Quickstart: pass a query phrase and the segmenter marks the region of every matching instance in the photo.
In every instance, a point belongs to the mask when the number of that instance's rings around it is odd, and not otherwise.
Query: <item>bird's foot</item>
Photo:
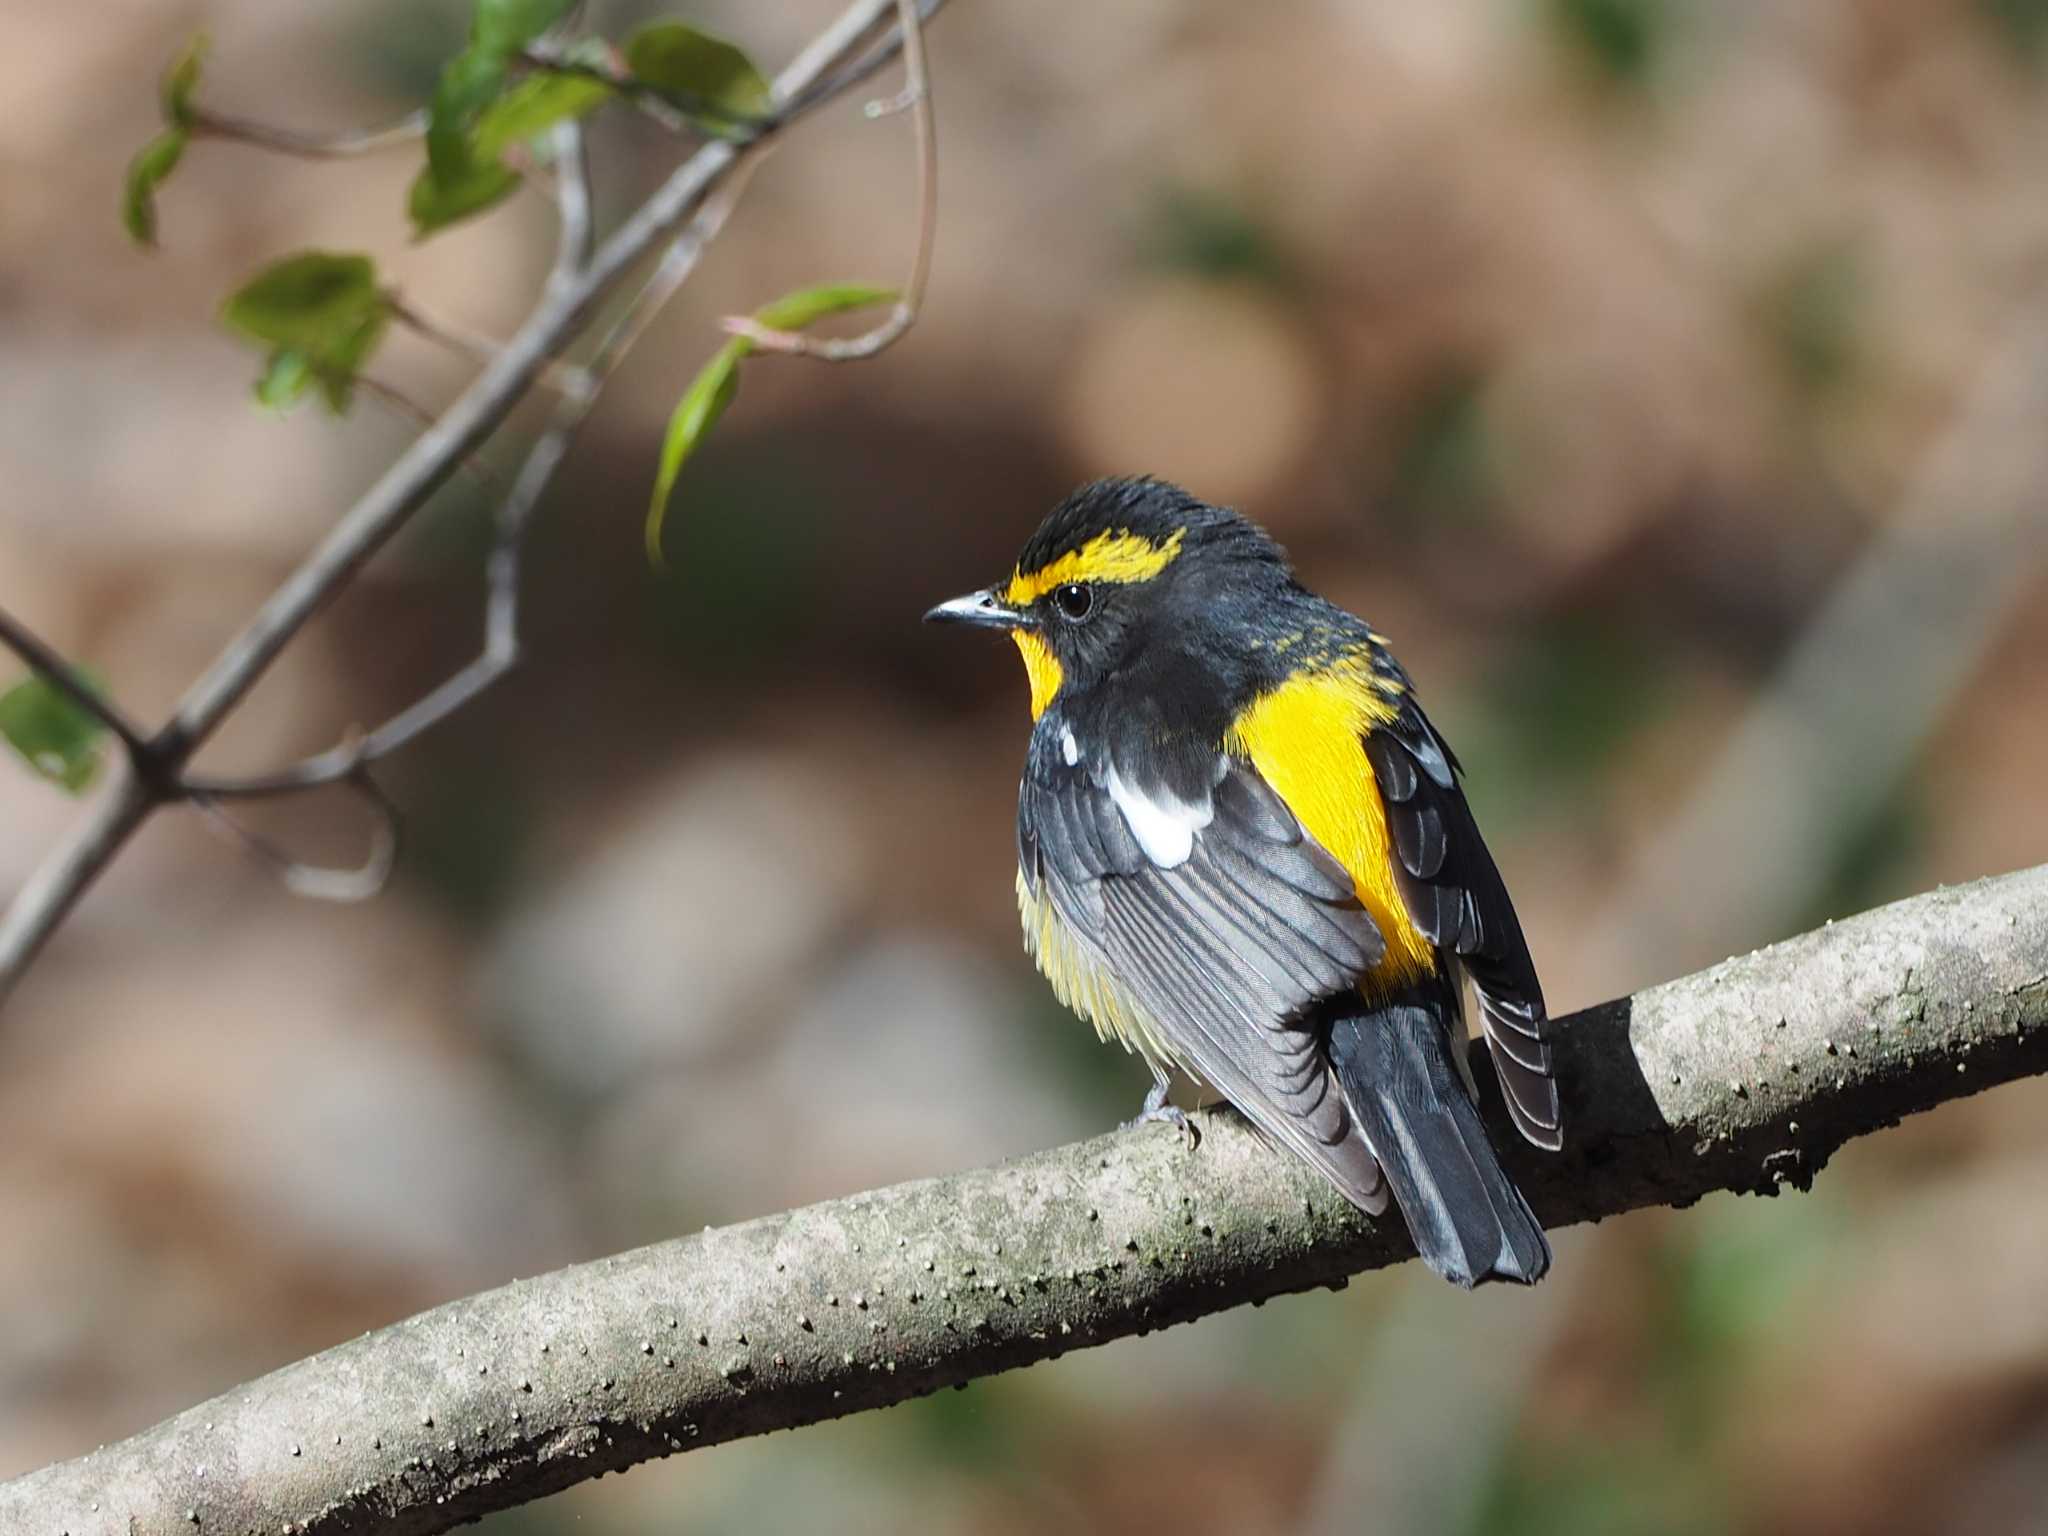
[[[1134,1118],[1124,1124],[1124,1129],[1135,1129],[1151,1123],[1165,1123],[1173,1126],[1192,1152],[1200,1143],[1200,1130],[1185,1112],[1167,1101],[1167,1083],[1158,1081],[1148,1093],[1140,1113]]]

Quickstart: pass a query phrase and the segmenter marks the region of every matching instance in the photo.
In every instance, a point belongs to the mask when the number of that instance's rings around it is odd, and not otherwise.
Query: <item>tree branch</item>
[[[272,871],[288,890],[301,897],[344,904],[366,901],[382,891],[396,862],[400,837],[400,816],[396,806],[375,781],[366,764],[360,764],[342,780],[352,788],[375,815],[371,849],[359,866],[343,869],[308,864],[291,856],[265,837],[242,824],[215,796],[192,790],[189,799],[211,825]]]
[[[149,747],[141,731],[115,704],[101,696],[84,676],[49,645],[13,615],[0,608],[0,645],[14,652],[36,674],[44,678],[82,712],[96,720],[123,744],[135,766],[146,766]]]
[[[525,541],[542,496],[616,366],[681,286],[722,227],[742,191],[754,157],[749,157],[679,233],[631,300],[602,337],[580,376],[586,383],[560,400],[551,423],[529,452],[517,479],[497,507],[492,547],[485,561],[486,595],[483,650],[472,661],[380,726],[277,772],[237,780],[186,775],[183,787],[196,798],[220,800],[282,796],[345,780],[405,746],[492,687],[519,659],[520,568]],[[564,249],[576,238],[573,219],[563,218]]]
[[[130,774],[118,797],[102,798],[75,833],[47,858],[0,919],[0,1005],[86,890],[155,809],[186,794],[179,776],[188,760],[242,701],[285,647],[500,425],[585,326],[597,307],[650,253],[676,237],[752,149],[833,96],[827,85],[849,88],[903,43],[890,24],[898,0],[856,0],[775,79],[777,111],[747,143],[713,142],[698,150],[569,276],[558,265],[531,315],[432,427],[422,433],[291,574],[182,699],[171,721],[145,744],[152,775]],[[564,197],[565,233],[576,223],[578,187]],[[566,438],[548,449],[556,460]]]
[[[1122,1132],[977,1171],[847,1197],[513,1283],[362,1337],[234,1390],[138,1436],[0,1486],[0,1529],[91,1536],[290,1531],[296,1536],[425,1536],[656,1456],[887,1405],[976,1378],[1411,1258],[1400,1221],[1364,1219],[1301,1163],[1261,1142],[1234,1114],[1208,1113],[1197,1152],[1163,1130]],[[1941,1102],[2048,1069],[2048,867],[1914,898],[1558,1021],[1570,1141],[1559,1156],[1510,1145],[1509,1165],[1547,1224],[1557,1226],[1726,1191],[1802,1189],[1841,1144]],[[1481,1051],[1473,1061],[1496,1125],[1506,1124]]]
[[[883,323],[851,338],[825,339],[766,326],[747,316],[728,317],[724,324],[728,333],[745,337],[763,351],[806,356],[833,363],[870,359],[898,341],[913,326],[924,301],[936,238],[938,182],[935,113],[917,0],[897,0],[905,66],[905,89],[893,103],[869,103],[868,112],[871,117],[906,108],[913,112],[918,183],[915,240],[909,275],[897,303]]]
[[[229,142],[238,142],[277,153],[315,160],[342,159],[374,154],[413,142],[425,136],[429,114],[424,110],[415,111],[394,123],[379,129],[347,131],[330,135],[310,134],[225,115],[201,108],[195,110],[190,130],[197,136]]]

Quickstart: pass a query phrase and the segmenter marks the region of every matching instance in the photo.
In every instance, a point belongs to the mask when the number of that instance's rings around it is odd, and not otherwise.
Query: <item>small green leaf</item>
[[[390,316],[369,257],[312,251],[289,257],[264,270],[224,303],[221,318],[232,328],[274,350],[264,378],[258,385],[259,398],[266,399],[289,382],[290,364],[280,381],[278,351],[296,353],[319,384],[331,409],[341,414],[348,408],[354,379],[382,337]]]
[[[473,47],[449,61],[442,71],[431,105],[426,141],[429,165],[440,178],[454,180],[474,165],[476,158],[471,132],[478,118],[504,95],[508,74],[505,57]]]
[[[194,126],[196,114],[192,99],[200,78],[204,54],[208,46],[207,34],[201,33],[195,36],[165,74],[161,87],[162,112],[166,123],[175,128],[188,130]]]
[[[668,506],[682,468],[736,397],[740,363],[755,351],[755,343],[743,336],[730,339],[699,372],[672,413],[666,433],[645,528],[646,548],[651,562],[657,569],[663,568],[663,532]],[[897,289],[839,282],[795,291],[756,309],[753,319],[772,330],[799,331],[827,316],[896,301]]]
[[[577,0],[477,0],[468,48],[444,65],[431,105],[426,139],[427,165],[409,189],[408,208],[418,238],[497,205],[519,185],[519,173],[499,162],[505,151],[565,119],[581,116],[599,106],[611,92],[602,82],[579,75],[540,73],[512,83],[514,57],[566,16]]]
[[[897,301],[898,293],[896,289],[869,285],[843,283],[820,285],[790,293],[755,311],[754,319],[762,325],[779,331],[799,331],[828,316]]]
[[[483,111],[472,136],[472,150],[479,161],[495,163],[508,148],[539,136],[560,121],[582,117],[603,104],[613,94],[608,84],[579,75],[539,73],[526,77]]]
[[[281,414],[287,412],[300,401],[314,380],[312,365],[304,353],[290,348],[280,348],[272,354],[253,390],[258,403]]]
[[[76,795],[88,787],[99,769],[107,732],[103,724],[42,676],[33,676],[0,695],[0,735],[40,775]],[[97,688],[97,680],[88,677],[87,681]]]
[[[423,167],[411,186],[407,208],[418,239],[444,227],[483,212],[511,194],[521,182],[519,174],[497,162],[474,163],[446,178],[437,175],[431,166]]]
[[[657,476],[645,528],[646,547],[650,561],[658,569],[663,567],[663,530],[670,498],[683,466],[734,399],[738,390],[740,361],[752,348],[744,338],[734,338],[721,348],[696,376],[672,413],[664,439]]]
[[[524,48],[564,18],[578,0],[477,0],[471,34],[475,48],[503,55],[514,53]]]
[[[768,115],[773,106],[773,88],[744,52],[732,43],[682,23],[669,22],[646,26],[629,39],[624,54],[632,76],[664,95],[701,125],[717,132]]]
[[[166,72],[160,85],[160,101],[166,128],[130,161],[124,184],[123,223],[132,240],[145,247],[157,244],[156,193],[180,162],[198,115],[191,101],[198,83],[207,39],[204,33],[196,35]]]
[[[282,259],[263,270],[227,300],[221,313],[230,326],[257,340],[302,350],[314,361],[330,360],[353,345],[365,322],[383,318],[384,303],[369,256],[307,251]]]
[[[140,151],[131,162],[126,177],[123,204],[123,221],[128,233],[139,246],[155,246],[158,229],[155,194],[179,163],[188,141],[188,133],[183,128],[170,128],[161,133]]]

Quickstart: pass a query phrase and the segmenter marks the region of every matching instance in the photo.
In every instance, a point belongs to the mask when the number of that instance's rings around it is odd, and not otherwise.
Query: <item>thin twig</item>
[[[552,131],[552,148],[558,172],[554,187],[559,223],[556,257],[549,279],[551,287],[559,293],[574,282],[590,261],[596,240],[587,141],[581,122],[571,117],[557,124]]]
[[[563,400],[554,419],[529,453],[514,484],[498,507],[493,545],[486,562],[485,642],[482,651],[466,666],[378,728],[277,772],[240,778],[185,776],[184,785],[194,794],[217,800],[281,796],[340,781],[403,747],[480,696],[515,665],[520,655],[519,620],[521,554],[537,505],[612,372],[683,283],[731,212],[765,149],[747,158],[665,252],[665,256],[600,342],[585,373],[592,382],[588,395]]]
[[[718,195],[708,200],[700,212],[669,246],[651,277],[597,347],[589,367],[599,379],[606,378],[638,341],[693,271],[709,243],[715,239],[750,182],[754,171],[772,150],[772,143],[764,142],[743,153]]]
[[[430,429],[436,419],[433,412],[396,387],[368,373],[358,373],[351,382],[372,398],[415,426]],[[500,483],[495,473],[474,453],[463,458],[460,468],[484,491],[494,494],[500,489]]]
[[[418,336],[479,365],[488,364],[503,350],[503,342],[445,317],[430,316],[413,301],[394,288],[383,293],[384,307],[391,318]],[[590,387],[582,369],[553,359],[542,370],[539,381],[564,394],[580,395]]]
[[[488,363],[502,351],[502,342],[459,323],[443,318],[429,316],[397,289],[387,289],[383,295],[385,311],[398,323],[422,337],[480,364]]]
[[[114,704],[100,695],[80,672],[13,615],[0,608],[0,643],[15,652],[36,674],[44,678],[78,708],[90,716],[118,738],[139,770],[150,762],[150,748],[142,731]]]
[[[248,854],[268,866],[294,895],[345,904],[369,900],[383,890],[395,865],[399,843],[400,817],[396,806],[364,768],[358,767],[341,780],[362,797],[375,813],[372,848],[361,865],[352,869],[338,869],[308,864],[292,857],[264,836],[245,826],[209,795],[193,792],[188,797],[212,828],[221,832]]]
[[[320,135],[280,128],[199,108],[191,119],[191,132],[196,136],[244,144],[282,154],[311,159],[341,159],[373,154],[413,142],[425,136],[429,114],[424,110],[414,111],[395,123],[379,128]]]
[[[867,51],[835,72],[821,77],[809,86],[782,101],[781,112],[785,115],[801,113],[844,94],[878,74],[894,59],[901,45],[900,19],[891,15],[878,18],[866,37]],[[918,0],[918,17],[928,24],[945,0]]]
[[[936,235],[938,180],[935,117],[918,0],[897,0],[907,83],[900,100],[913,105],[918,178],[917,234],[909,277],[897,303],[882,324],[852,338],[830,339],[768,327],[750,316],[733,316],[723,323],[729,333],[745,337],[761,350],[845,363],[874,357],[902,337],[915,323],[928,284]]]
[[[527,321],[429,431],[421,435],[335,525],[186,694],[170,723],[146,744],[166,775],[175,774],[233,711],[307,622],[326,605],[501,424],[553,360],[568,346],[606,295],[652,251],[674,237],[742,160],[742,145],[720,140],[703,145],[595,250],[576,282],[549,285]],[[102,797],[84,823],[43,862],[0,919],[0,1004],[4,1002],[54,931],[151,811],[182,793],[175,783],[149,782],[129,773],[114,796]],[[856,0],[801,51],[774,82],[779,111],[753,131],[753,143],[777,132],[832,96],[816,87],[873,40],[892,12],[892,0]],[[838,77],[850,85],[864,76],[873,56],[864,56]],[[896,43],[886,38],[876,49],[885,55]]]

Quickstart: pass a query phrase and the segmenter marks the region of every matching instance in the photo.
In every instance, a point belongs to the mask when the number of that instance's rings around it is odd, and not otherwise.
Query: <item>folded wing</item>
[[[1322,1045],[1316,1005],[1351,988],[1385,953],[1382,936],[1342,867],[1307,835],[1286,805],[1247,762],[1219,755],[1204,804],[1123,783],[1105,760],[1075,762],[1036,741],[1020,796],[1019,854],[1027,898],[1050,907],[1073,963],[1095,968],[1084,984],[1053,976],[1069,1000],[1116,990],[1116,1004],[1181,1065],[1223,1094],[1256,1125],[1316,1166],[1361,1207],[1378,1213],[1389,1198],[1381,1171],[1332,1077]]]
[[[1415,928],[1461,963],[1475,984],[1485,1030],[1512,1118],[1527,1141],[1553,1151],[1561,1145],[1561,1111],[1541,987],[1514,908],[1457,780],[1457,763],[1420,710],[1410,700],[1393,721],[1368,733],[1365,747],[1382,797],[1397,858],[1396,882]]]

